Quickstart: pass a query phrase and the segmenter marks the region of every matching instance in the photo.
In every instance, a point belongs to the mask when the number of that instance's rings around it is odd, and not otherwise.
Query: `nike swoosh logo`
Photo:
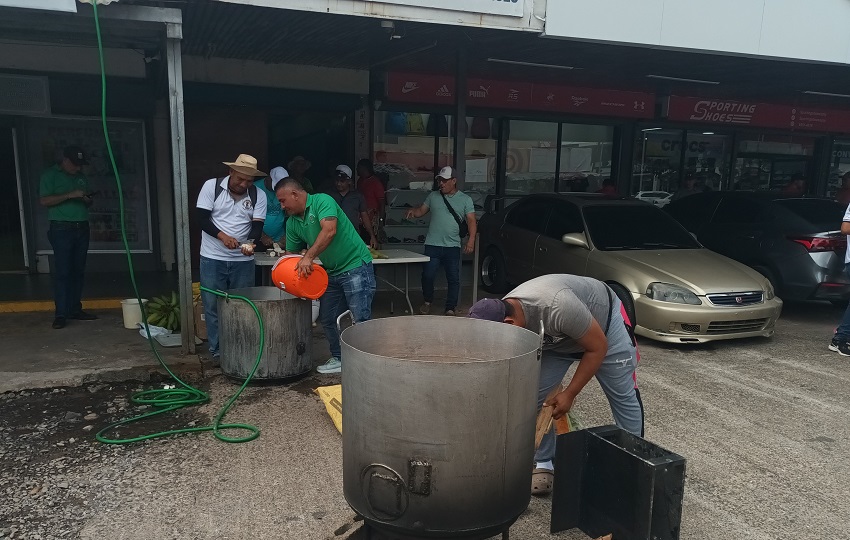
[[[412,86],[414,87],[403,87],[401,91],[404,95],[405,94],[418,89],[420,87],[416,86]]]

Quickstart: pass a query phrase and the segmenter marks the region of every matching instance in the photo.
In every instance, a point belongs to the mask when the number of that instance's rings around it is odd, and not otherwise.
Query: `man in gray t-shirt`
[[[615,293],[604,283],[592,278],[563,274],[551,274],[532,279],[512,290],[502,300],[484,299],[471,306],[469,317],[508,323],[538,332],[542,320],[544,337],[538,400],[538,405],[554,405],[553,418],[558,419],[568,413],[575,399],[591,378],[596,377],[607,397],[617,425],[638,436],[643,436],[643,408],[637,388],[635,372],[638,354],[625,311]],[[550,494],[553,481],[554,434],[550,431],[543,439],[535,455],[535,465],[532,483],[532,495]],[[576,359],[580,363],[568,385],[564,380],[571,365]]]

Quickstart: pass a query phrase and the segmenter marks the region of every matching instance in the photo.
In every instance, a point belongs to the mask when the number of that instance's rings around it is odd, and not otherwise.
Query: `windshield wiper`
[[[645,242],[642,246],[653,247],[665,248],[680,249],[687,249],[691,246],[689,246],[678,244],[659,242]]]

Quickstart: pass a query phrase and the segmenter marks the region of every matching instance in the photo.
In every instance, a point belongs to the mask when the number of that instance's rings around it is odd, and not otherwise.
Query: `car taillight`
[[[843,236],[831,236],[827,237],[813,236],[791,237],[789,239],[805,247],[808,252],[844,251],[847,247],[847,237]]]

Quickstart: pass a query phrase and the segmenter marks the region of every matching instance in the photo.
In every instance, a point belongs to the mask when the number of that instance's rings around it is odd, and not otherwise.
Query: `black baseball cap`
[[[89,162],[85,153],[80,147],[76,146],[67,146],[63,152],[63,156],[77,166],[88,165]]]

